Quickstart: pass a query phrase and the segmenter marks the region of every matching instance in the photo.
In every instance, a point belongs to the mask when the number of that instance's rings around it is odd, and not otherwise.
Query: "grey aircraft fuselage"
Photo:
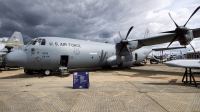
[[[32,70],[58,70],[61,65],[62,67],[61,58],[62,56],[68,59],[64,60],[67,61],[64,66],[67,66],[68,69],[75,68],[100,67],[111,66],[116,65],[120,65],[120,64],[124,67],[129,67],[136,63],[140,62],[146,58],[147,56],[152,50],[150,47],[146,46],[136,50],[134,54],[134,52],[129,53],[127,49],[123,49],[119,57],[119,52],[118,48],[122,46],[117,44],[115,45],[106,43],[94,42],[90,41],[73,39],[56,37],[38,37],[40,38],[33,39],[24,49],[9,53],[6,57],[7,62],[10,63]],[[139,55],[137,56],[135,58],[135,55]]]

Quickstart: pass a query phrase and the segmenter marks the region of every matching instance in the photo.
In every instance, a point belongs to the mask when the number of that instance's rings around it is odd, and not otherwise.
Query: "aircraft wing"
[[[164,43],[171,42],[172,39],[174,38],[175,34],[164,34],[166,35],[162,35],[154,36],[149,38],[139,39],[138,42],[144,46],[146,46],[158,44]],[[200,28],[196,28],[198,29],[190,29],[194,32],[193,33],[194,38],[200,37]],[[177,41],[176,39],[175,41]]]
[[[176,67],[191,68],[200,68],[200,60],[198,59],[185,59],[181,60],[174,60],[165,62],[164,64],[171,67]]]
[[[166,50],[178,49],[187,48],[185,47],[172,47],[168,48],[155,48],[151,50],[157,51]]]

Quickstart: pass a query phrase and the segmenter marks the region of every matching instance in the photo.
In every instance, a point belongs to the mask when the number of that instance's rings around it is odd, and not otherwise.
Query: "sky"
[[[146,28],[150,29],[149,30],[149,35],[152,36],[158,35],[161,32],[175,29],[175,26],[168,14],[169,11],[178,25],[184,25],[185,23],[193,12],[200,4],[200,0],[131,0],[0,0],[0,38],[6,37],[10,37],[14,31],[18,31],[22,33],[24,40],[25,44],[29,42],[33,38],[45,36],[52,36],[72,38],[78,39],[112,43],[113,44],[120,41],[120,38],[117,32],[119,30],[123,38],[125,38],[126,34],[131,26],[135,26],[127,39],[139,39],[144,38]],[[192,18],[188,23],[187,27],[191,29],[200,27],[200,9]],[[200,39],[195,39],[190,43],[196,48],[200,48]],[[167,47],[169,43],[160,45],[156,45],[156,47]],[[176,46],[180,46],[178,42],[173,42],[172,47]],[[193,49],[189,46],[187,46],[187,49],[182,50],[183,52]]]

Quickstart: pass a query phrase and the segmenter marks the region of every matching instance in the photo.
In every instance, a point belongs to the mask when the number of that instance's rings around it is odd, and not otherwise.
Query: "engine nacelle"
[[[180,45],[188,45],[193,39],[194,38],[192,30],[189,30],[187,33],[182,35],[183,36],[178,37],[178,42],[179,40]]]
[[[107,65],[111,65],[109,66],[115,65],[119,65],[121,62],[121,58],[119,56],[113,55],[115,56],[112,56],[107,59]]]
[[[139,64],[143,63],[146,57],[152,52],[152,48],[148,46],[145,46],[141,48],[136,50],[133,52],[132,51],[133,59],[132,63],[135,64]]]
[[[130,61],[127,61],[123,62],[122,66],[123,68],[130,67],[132,66],[132,62]]]
[[[144,45],[141,44],[137,41],[130,41],[129,43],[128,41],[129,48],[132,52],[133,51],[137,49],[142,47]]]
[[[124,68],[133,66],[134,65],[145,65],[145,63],[144,63],[147,56],[151,53],[152,49],[150,46],[143,46],[143,47],[132,52],[132,55],[130,55],[122,56],[122,64],[120,66]]]
[[[132,55],[126,55],[121,57],[116,55],[112,56],[107,59],[107,65],[111,66],[116,65],[118,65],[122,67],[129,67],[135,64],[139,64],[143,63],[145,58],[149,55],[150,52],[151,54],[152,48],[148,46],[144,46],[132,52]]]

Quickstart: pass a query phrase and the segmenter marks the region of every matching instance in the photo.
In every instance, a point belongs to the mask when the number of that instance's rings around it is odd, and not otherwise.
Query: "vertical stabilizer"
[[[16,46],[17,47],[25,46],[24,45],[23,38],[21,33],[16,31],[13,33],[13,34],[8,40],[5,46],[5,48],[7,48],[10,53],[10,50]]]

